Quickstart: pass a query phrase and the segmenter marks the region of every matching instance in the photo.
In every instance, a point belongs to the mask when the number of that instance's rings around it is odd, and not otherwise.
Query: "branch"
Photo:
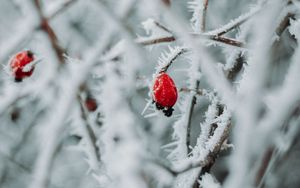
[[[187,153],[188,155],[191,151],[190,144],[191,139],[190,141],[191,127],[191,123],[193,111],[196,103],[197,98],[196,97],[197,93],[195,92],[192,97],[192,98],[190,105],[189,111],[187,112],[188,114],[187,128],[186,143],[187,149]],[[197,78],[196,83],[194,90],[197,91],[198,91],[200,83],[200,80],[198,79]]]
[[[55,152],[59,146],[61,141],[61,132],[64,130],[65,126],[64,122],[72,106],[75,99],[76,99],[77,93],[80,87],[85,81],[89,73],[92,68],[97,62],[98,56],[104,52],[102,51],[108,47],[110,33],[107,33],[107,35],[102,35],[95,44],[95,46],[91,47],[88,54],[84,60],[85,63],[73,64],[69,64],[69,66],[73,66],[72,69],[73,71],[69,78],[63,84],[64,88],[59,96],[56,100],[56,104],[51,111],[44,126],[44,131],[47,132],[47,142],[45,142],[38,156],[35,164],[35,168],[33,176],[38,177],[31,184],[29,187],[32,188],[45,188],[46,181],[51,169],[51,164],[54,160]],[[80,74],[76,73],[80,72]]]
[[[202,12],[202,21],[201,28],[200,28],[202,32],[204,32],[206,27],[206,17],[208,5],[209,0],[204,0],[203,3],[203,8],[204,8]]]
[[[244,23],[254,15],[260,11],[261,10],[261,6],[258,6],[258,7],[251,9],[249,12],[238,17],[221,27],[217,29],[211,31],[205,32],[208,34],[212,35],[221,36],[236,28]]]
[[[80,106],[81,116],[84,122],[85,122],[85,126],[83,126],[83,134],[86,141],[88,151],[87,154],[91,161],[93,166],[91,166],[93,170],[98,171],[99,169],[99,163],[101,160],[100,154],[100,150],[96,143],[97,141],[96,135],[95,135],[94,131],[93,131],[89,121],[88,114],[87,110],[84,105],[82,99],[78,93],[77,98],[77,100]]]
[[[2,43],[5,44],[5,47],[4,47],[0,45],[1,53],[0,57],[0,61],[4,61],[13,51],[25,41],[33,36],[32,34],[37,30],[39,30],[42,26],[42,22],[41,22],[37,24],[32,24],[29,20],[25,21],[27,20],[23,21],[22,22],[17,24],[22,26],[18,27],[24,31],[20,34],[16,35],[10,39],[7,40]],[[49,21],[49,20],[53,19],[73,3],[69,2],[71,0],[64,2],[69,5],[65,6],[67,5],[64,4],[61,6],[65,8],[63,8],[59,9],[45,19]],[[78,1],[76,0],[72,0],[72,2]],[[25,31],[24,29],[25,27]]]
[[[276,34],[280,37],[282,34],[286,29],[286,28],[290,26],[290,21],[291,17],[293,19],[295,18],[295,14],[293,13],[288,13],[280,23],[277,28],[275,32],[276,32]]]
[[[42,11],[41,5],[39,0],[34,0],[34,3],[36,7],[38,14],[40,18],[41,22],[40,28],[48,35],[52,48],[53,48],[60,63],[63,64],[65,61],[64,57],[65,51],[59,44],[57,37],[54,31],[50,25],[49,22],[48,18],[45,17]]]
[[[188,88],[181,88],[180,87],[179,92],[194,92],[198,95],[203,96],[201,95],[205,95],[204,91],[200,89],[196,90]]]
[[[187,52],[187,49],[185,48],[181,48],[169,61],[165,66],[160,69],[159,73],[166,72],[167,72],[168,69],[178,57]]]
[[[63,12],[76,2],[79,0],[67,0],[65,1],[64,1],[62,5],[56,10],[53,12],[48,16],[47,15],[47,20],[50,20],[54,18]]]
[[[209,152],[207,156],[204,160],[196,161],[192,161],[191,159],[187,159],[183,165],[184,166],[176,167],[167,165],[159,160],[151,160],[149,161],[158,165],[166,170],[171,174],[174,176],[177,176],[181,174],[191,170],[195,168],[206,167],[210,165],[213,165],[215,161],[218,156],[221,149],[222,145],[229,135],[229,131],[230,125],[229,123],[225,128],[222,135],[221,136],[218,143],[212,148],[211,152]]]
[[[193,38],[200,39],[209,40],[222,43],[226,45],[233,46],[240,48],[245,48],[245,44],[242,42],[226,37],[224,37],[216,35],[200,34],[191,34]],[[167,37],[162,37],[146,39],[138,39],[135,41],[139,44],[147,46],[148,45],[152,45],[161,43],[165,43],[172,42],[177,40],[175,36],[165,36]]]

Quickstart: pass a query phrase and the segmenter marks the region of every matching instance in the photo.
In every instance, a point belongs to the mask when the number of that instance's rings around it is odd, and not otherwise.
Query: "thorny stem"
[[[196,188],[200,187],[200,184],[198,180],[201,180],[203,175],[210,172],[210,170],[214,164],[221,150],[221,148],[226,139],[227,139],[229,135],[229,131],[230,123],[225,129],[219,141],[215,147],[212,152],[211,151],[207,157],[208,158],[210,158],[209,162],[206,166],[202,167],[199,173],[195,182],[194,183],[193,187]],[[217,123],[214,123],[210,125],[210,130],[209,137],[213,136],[215,131],[218,126]],[[221,115],[224,111],[224,106],[219,104],[216,107],[217,111],[218,109],[217,117]]]
[[[221,36],[238,27],[244,23],[250,18],[257,13],[260,9],[258,9],[250,14],[248,14],[244,17],[234,24],[227,28],[225,28],[220,32],[219,32],[215,35],[220,36]],[[213,32],[212,30],[211,32]]]
[[[218,156],[222,146],[224,142],[228,137],[229,136],[229,132],[230,124],[228,124],[225,129],[223,133],[218,142],[204,160],[200,161],[193,162],[193,161],[188,162],[184,167],[178,168],[171,167],[168,165],[167,165],[159,160],[151,160],[149,161],[158,165],[166,170],[171,174],[175,176],[186,172],[192,169],[201,167],[203,168],[207,166],[212,165],[214,164],[215,160]]]
[[[162,73],[163,72],[167,72],[168,69],[179,56],[187,52],[187,49],[185,48],[181,48],[181,50],[167,63],[169,64],[167,64],[162,68],[161,69],[159,72]]]
[[[233,82],[237,75],[241,70],[243,66],[244,62],[245,64],[245,59],[240,52],[237,56],[236,60],[235,58],[235,63],[233,67],[228,71],[227,76],[228,80],[232,82],[231,83]]]

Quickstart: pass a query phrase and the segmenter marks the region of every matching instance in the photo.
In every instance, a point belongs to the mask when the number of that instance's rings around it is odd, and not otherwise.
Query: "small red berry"
[[[98,107],[97,102],[94,98],[90,97],[86,97],[88,98],[85,100],[85,105],[88,111],[90,112],[94,112],[97,108]]]
[[[24,70],[24,67],[30,63],[34,61],[34,54],[30,51],[22,51],[18,53],[11,59],[10,64],[10,66],[11,70],[16,82],[21,82],[24,78],[29,77],[31,76],[34,70],[34,66],[30,67],[30,70]]]
[[[172,114],[173,108],[171,108],[175,105],[178,96],[177,91],[175,84],[173,80],[167,73],[163,72],[157,76],[153,86],[153,96],[152,96],[158,110],[163,110],[164,114],[167,116],[171,116]]]

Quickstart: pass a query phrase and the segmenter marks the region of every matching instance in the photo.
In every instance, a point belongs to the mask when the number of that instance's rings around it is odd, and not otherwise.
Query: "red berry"
[[[156,104],[157,109],[162,110],[162,108],[166,116],[170,116],[171,115],[173,110],[172,108],[175,104],[178,96],[177,91],[175,84],[173,80],[169,75],[164,72],[163,72],[159,74],[156,79],[153,86],[153,99]]]
[[[23,79],[31,76],[34,70],[34,66],[32,66],[30,70],[24,70],[24,67],[30,63],[34,61],[34,54],[30,51],[22,51],[18,53],[11,59],[10,64],[10,66],[11,70],[16,82],[19,82]]]
[[[97,108],[98,107],[97,102],[94,98],[88,97],[85,101],[85,105],[86,107],[89,112],[94,112]]]

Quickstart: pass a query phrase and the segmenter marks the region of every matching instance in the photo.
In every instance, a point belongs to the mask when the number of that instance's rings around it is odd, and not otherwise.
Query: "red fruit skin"
[[[96,100],[92,98],[87,98],[85,102],[86,108],[87,108],[89,112],[93,112],[96,111],[96,110],[98,106]]]
[[[11,59],[10,64],[11,70],[16,81],[17,80],[21,80],[27,77],[31,76],[34,70],[34,66],[30,71],[27,72],[23,71],[23,69],[25,66],[33,61],[34,61],[34,56],[32,52],[28,51],[23,51],[18,53]]]
[[[166,107],[170,108],[174,106],[177,100],[178,94],[177,95],[177,90],[175,84],[173,80],[169,75],[164,72],[158,75],[154,83],[153,88],[153,100],[158,104],[164,107]]]

